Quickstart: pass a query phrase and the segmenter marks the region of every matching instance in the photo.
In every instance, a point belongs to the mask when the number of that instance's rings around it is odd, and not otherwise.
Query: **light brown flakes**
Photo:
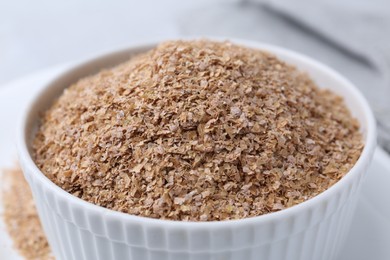
[[[147,217],[187,221],[207,221],[245,218],[277,211],[298,204],[321,193],[343,177],[359,158],[363,145],[358,123],[351,115],[340,97],[327,90],[319,89],[306,74],[281,61],[271,54],[226,42],[199,41],[168,41],[151,50],[115,67],[78,81],[69,87],[45,114],[33,144],[36,163],[51,180],[68,192],[85,200],[112,209]]]
[[[4,170],[3,174],[4,180],[3,190],[0,192],[3,192],[4,220],[8,231],[13,241],[14,246],[22,256],[30,260],[49,260],[54,259],[51,252],[48,242],[42,228],[29,187],[24,178],[22,171],[18,166],[12,169]]]

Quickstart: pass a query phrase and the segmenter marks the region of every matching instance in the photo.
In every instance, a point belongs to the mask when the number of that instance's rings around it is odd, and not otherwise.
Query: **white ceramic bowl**
[[[328,88],[342,96],[353,114],[360,122],[365,144],[361,157],[347,175],[325,192],[303,203],[278,212],[256,217],[239,220],[212,222],[187,222],[160,220],[130,215],[110,210],[91,204],[69,194],[50,181],[37,167],[32,159],[30,143],[36,130],[40,113],[49,107],[55,98],[59,96],[65,88],[82,77],[98,72],[101,68],[111,66],[127,60],[132,54],[146,51],[156,45],[150,44],[133,47],[89,60],[67,71],[45,87],[28,106],[22,117],[18,137],[18,148],[19,158],[26,178],[32,190],[40,218],[52,249],[58,260],[123,260],[127,259],[138,260],[174,260],[217,260],[228,259],[247,260],[251,259],[274,260],[328,260],[335,259],[349,228],[351,217],[353,215],[362,181],[372,158],[376,141],[375,121],[369,106],[359,91],[347,80],[331,69],[309,58],[291,51],[269,45],[239,40],[230,40],[236,43],[270,52],[289,63],[308,73],[320,87]]]

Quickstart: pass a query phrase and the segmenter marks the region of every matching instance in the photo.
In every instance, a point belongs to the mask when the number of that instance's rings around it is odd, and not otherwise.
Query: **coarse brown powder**
[[[45,114],[33,144],[35,161],[44,174],[66,191],[91,203],[130,214],[156,218],[189,221],[203,221],[237,219],[261,215],[293,206],[317,195],[330,187],[347,173],[359,157],[363,146],[358,123],[350,114],[340,97],[327,90],[319,89],[308,76],[268,53],[224,42],[198,41],[167,41],[148,52],[135,57],[127,62],[80,80],[68,88]]]
[[[18,166],[14,168],[3,170],[2,200],[4,209],[4,215],[3,215],[7,230],[13,241],[14,248],[24,257],[29,260],[50,260],[54,259],[51,252],[48,242],[42,228],[35,206],[31,192],[27,183],[25,180],[21,169]]]

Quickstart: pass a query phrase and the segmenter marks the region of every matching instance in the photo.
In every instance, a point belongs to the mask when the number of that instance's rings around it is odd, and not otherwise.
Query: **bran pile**
[[[221,43],[205,40],[164,42],[149,52],[134,57],[127,62],[80,80],[67,89],[44,115],[33,145],[36,163],[46,176],[66,191],[86,201],[111,209],[135,215],[156,218],[189,221],[204,221],[238,219],[265,214],[293,206],[317,195],[330,187],[347,173],[359,157],[363,146],[358,123],[350,114],[341,97],[327,90],[319,89],[308,76],[268,53],[225,42]]]
[[[4,220],[8,232],[13,241],[14,248],[24,257],[29,260],[53,260],[54,258],[43,230],[39,219],[30,189],[24,178],[23,173],[19,166],[13,167],[15,168],[3,170],[3,182],[2,195],[4,210]]]

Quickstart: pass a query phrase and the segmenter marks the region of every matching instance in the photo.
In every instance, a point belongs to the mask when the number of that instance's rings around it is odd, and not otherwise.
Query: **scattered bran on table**
[[[21,169],[17,165],[15,168],[3,170],[2,198],[3,198],[4,215],[3,215],[7,230],[13,241],[14,248],[24,257],[29,260],[53,260],[54,258],[43,230],[40,222],[29,186],[25,180]]]
[[[327,90],[321,89],[305,74],[268,53],[240,46],[227,42],[219,43],[206,40],[165,42],[149,52],[136,56],[124,63],[80,80],[69,87],[45,113],[33,144],[35,161],[47,177],[68,192],[86,201],[111,209],[135,215],[155,218],[188,221],[204,221],[238,219],[256,216],[285,209],[315,196],[327,189],[344,176],[359,158],[363,145],[358,123],[350,114],[342,98]]]

